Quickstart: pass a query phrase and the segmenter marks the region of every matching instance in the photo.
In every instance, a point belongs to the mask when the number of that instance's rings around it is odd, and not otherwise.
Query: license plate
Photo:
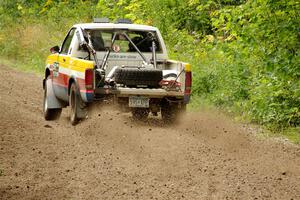
[[[149,108],[149,98],[145,97],[144,97],[133,96],[129,97],[129,107],[134,107],[145,108]]]

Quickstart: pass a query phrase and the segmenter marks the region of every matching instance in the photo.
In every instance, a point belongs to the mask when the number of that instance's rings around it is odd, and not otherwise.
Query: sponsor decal
[[[110,55],[110,58],[114,59],[112,58],[117,59],[133,59],[135,60],[139,57],[135,56],[129,55],[124,55],[112,54],[114,55]]]
[[[59,73],[59,63],[58,62],[54,62],[53,65],[53,75],[54,77],[58,77]]]

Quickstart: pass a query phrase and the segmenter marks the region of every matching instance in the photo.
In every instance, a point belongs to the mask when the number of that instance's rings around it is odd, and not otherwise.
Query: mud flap
[[[46,81],[45,79],[46,83],[45,86],[47,87],[47,91],[46,98],[48,108],[51,109],[62,108],[66,106],[67,105],[58,99],[57,98],[54,93],[53,87],[51,79],[47,79]]]
[[[185,93],[184,98],[184,103],[187,104],[190,102],[190,95],[186,95]]]

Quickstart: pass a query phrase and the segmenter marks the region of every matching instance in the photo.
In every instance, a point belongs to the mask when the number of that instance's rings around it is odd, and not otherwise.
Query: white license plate
[[[132,96],[130,97],[129,98],[129,107],[147,108],[149,108],[149,98],[146,97]]]

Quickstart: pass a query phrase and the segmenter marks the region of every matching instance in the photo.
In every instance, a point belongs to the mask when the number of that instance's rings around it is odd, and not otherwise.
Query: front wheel
[[[87,113],[87,107],[86,105],[81,98],[80,93],[79,95],[78,89],[75,83],[72,83],[71,87],[70,88],[69,102],[70,110],[70,120],[72,125],[76,125],[79,121],[80,119],[85,117]]]
[[[43,112],[45,120],[49,121],[51,120],[55,120],[59,118],[61,114],[62,110],[61,108],[50,109],[48,106],[48,104],[47,99],[49,94],[47,88],[47,82],[48,78],[47,76],[45,83],[44,93],[43,106]]]

